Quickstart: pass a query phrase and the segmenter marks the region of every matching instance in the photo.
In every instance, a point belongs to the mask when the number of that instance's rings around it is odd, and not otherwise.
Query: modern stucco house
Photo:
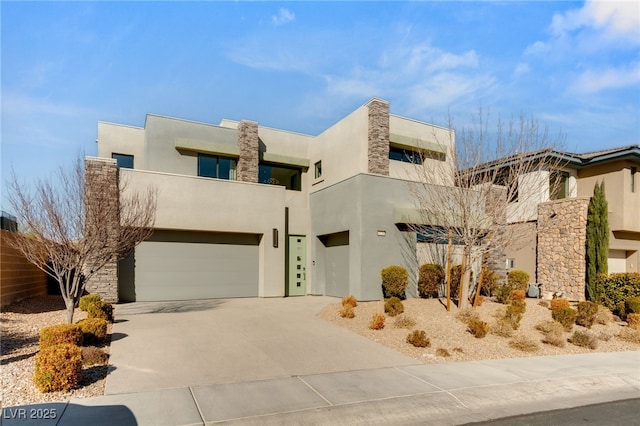
[[[542,155],[554,157],[553,163],[561,166],[561,171],[534,170],[527,176],[518,176],[518,185],[538,187],[535,191],[522,191],[538,194],[523,201],[515,200],[508,207],[507,215],[510,226],[519,228],[520,240],[506,248],[507,267],[526,270],[531,277],[551,291],[561,291],[575,299],[584,299],[586,221],[588,204],[596,183],[604,180],[609,212],[608,218],[610,230],[608,267],[610,272],[640,272],[640,179],[637,174],[640,167],[640,145],[631,145],[599,151],[579,154],[547,150]],[[556,178],[559,184],[555,186]]]
[[[381,299],[380,270],[388,265],[399,264],[417,272],[416,233],[402,230],[400,213],[414,207],[409,178],[416,162],[450,161],[446,153],[453,148],[454,138],[451,130],[390,114],[388,102],[372,99],[320,134],[312,136],[260,126],[256,122],[224,120],[216,125],[148,114],[143,128],[100,122],[98,126],[98,158],[87,158],[93,170],[127,182],[129,190],[153,186],[158,190],[158,205],[154,236],[138,246],[130,258],[108,267],[86,287],[110,299],[148,301],[227,297],[271,297],[312,294],[339,296],[352,294],[361,300]],[[430,184],[443,185],[450,183],[435,173],[426,177]],[[423,161],[416,152],[431,153]],[[415,279],[407,292],[415,295]]]

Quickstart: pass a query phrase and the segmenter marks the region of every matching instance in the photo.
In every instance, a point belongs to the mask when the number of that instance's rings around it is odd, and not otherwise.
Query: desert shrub
[[[605,341],[605,342],[610,340],[612,336],[611,334],[605,331],[600,331],[597,336],[598,340],[600,340]]]
[[[640,313],[629,313],[631,314],[627,314],[627,322],[629,327],[635,329],[640,329]]]
[[[78,308],[83,311],[87,311],[88,306],[91,304],[101,302],[101,298],[99,295],[95,294],[89,294],[82,296],[79,300]]]
[[[387,298],[396,297],[402,300],[405,300],[405,291],[408,284],[408,273],[406,269],[400,266],[393,265],[383,269],[381,272],[382,286],[384,297]]]
[[[513,300],[507,309],[510,307],[516,312],[523,314],[525,313],[526,309],[526,302],[523,300]]]
[[[566,347],[566,339],[563,333],[562,326],[559,331],[548,331],[544,333],[543,343],[548,344],[559,347]]]
[[[61,325],[56,325],[44,327],[41,331],[40,334],[39,344],[41,349],[60,344],[72,344],[77,346],[81,346],[83,342],[83,333],[81,327],[76,324],[59,324]]]
[[[464,353],[464,352],[463,348],[459,347],[455,347],[454,349],[453,347],[453,351],[459,353]]]
[[[477,302],[476,306],[482,306],[483,302],[484,304],[485,296],[481,295],[478,295],[477,298]]]
[[[456,316],[456,318],[465,324],[468,324],[470,320],[475,320],[479,319],[479,315],[477,311],[472,308],[469,307],[459,311]]]
[[[352,305],[345,305],[341,308],[340,312],[340,316],[343,318],[347,318],[351,319],[355,317],[355,314],[354,309]]]
[[[504,316],[504,320],[511,326],[513,330],[517,330],[519,327],[521,319],[522,319],[524,310],[519,306],[511,304],[506,308]]]
[[[582,301],[578,303],[577,307],[576,324],[583,326],[587,328],[591,328],[595,320],[598,310],[598,305],[595,303],[587,301]]]
[[[546,308],[549,308],[550,305],[548,301],[546,300],[540,300],[538,303],[538,305]]]
[[[416,321],[412,318],[406,315],[400,315],[395,319],[394,323],[394,327],[399,328],[409,329],[416,325]]]
[[[384,310],[389,316],[394,317],[404,312],[404,307],[400,299],[396,297],[391,297],[385,301],[384,306]]]
[[[107,334],[107,321],[103,319],[97,318],[92,318],[79,321],[77,323],[80,327],[82,331],[83,337],[83,344],[90,345],[103,343],[105,339]]]
[[[515,290],[521,290],[526,291],[529,281],[530,277],[528,273],[522,270],[514,269],[507,274],[507,281],[508,285],[512,287]]]
[[[539,346],[536,341],[529,338],[524,335],[518,335],[512,339],[509,343],[509,347],[525,352],[534,352],[538,350]]]
[[[40,392],[67,391],[76,388],[81,378],[82,364],[82,352],[80,348],[74,344],[64,343],[43,348],[36,354],[35,363],[34,384]]]
[[[423,298],[438,297],[440,287],[445,279],[445,272],[442,266],[438,264],[424,264],[420,266],[419,271],[418,288],[419,296]]]
[[[481,271],[482,286],[481,294],[489,297],[494,295],[498,288],[499,284],[499,275],[494,271],[486,268]]]
[[[503,318],[498,320],[491,326],[490,331],[493,334],[503,337],[512,337],[514,328],[512,326],[510,322]]]
[[[357,300],[353,295],[349,295],[342,298],[342,306],[346,306],[348,305],[354,308],[357,306]]]
[[[605,325],[611,323],[613,320],[613,315],[609,309],[601,305],[598,306],[598,311],[595,317],[595,323]]]
[[[513,291],[511,295],[511,299],[514,301],[524,301],[526,297],[526,292],[523,290],[518,289]]]
[[[93,346],[86,346],[81,349],[82,353],[82,362],[83,366],[102,365],[107,364],[108,360],[108,355],[104,351],[97,347]]]
[[[535,325],[535,329],[544,333],[558,333],[562,334],[564,331],[564,327],[559,322],[552,320],[546,320]]]
[[[569,339],[571,343],[577,346],[583,347],[587,347],[591,349],[596,349],[598,344],[597,337],[592,333],[588,331],[576,330]]]
[[[109,322],[113,322],[113,307],[111,304],[104,302],[97,302],[88,305],[87,310],[88,318],[92,319],[97,318],[105,320]]]
[[[620,340],[627,341],[627,342],[636,343],[640,344],[640,330],[627,327],[623,327],[625,328],[622,328],[617,336]]]
[[[421,330],[415,330],[408,334],[406,339],[407,343],[411,344],[416,347],[430,347],[430,341],[427,337],[425,331]]]
[[[636,296],[628,297],[625,301],[626,313],[640,314],[640,297]]]
[[[597,283],[603,295],[601,300],[598,301],[611,310],[615,314],[625,319],[626,311],[626,307],[624,302],[630,297],[634,297],[640,296],[640,273],[614,273],[607,275],[603,274],[598,276]]]
[[[499,287],[496,293],[496,298],[499,303],[506,304],[510,303],[513,290],[509,285],[503,285]]]
[[[451,355],[449,351],[445,348],[439,348],[436,350],[436,354],[437,356],[446,357],[450,357]]]
[[[555,299],[550,300],[550,306],[551,310],[557,309],[559,308],[570,307],[569,300],[564,298],[559,298]]]
[[[369,324],[369,328],[375,330],[379,330],[384,328],[385,321],[385,317],[384,314],[378,313],[377,313],[373,315],[371,320]]]
[[[489,327],[487,323],[479,319],[472,319],[467,323],[468,330],[474,337],[478,338],[482,338],[486,336],[489,330]]]
[[[568,332],[571,331],[575,322],[577,311],[569,307],[561,307],[563,308],[552,309],[552,318],[563,326],[564,330]]]

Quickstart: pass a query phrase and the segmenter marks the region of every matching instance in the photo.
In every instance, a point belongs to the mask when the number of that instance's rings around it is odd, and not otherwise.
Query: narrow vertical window
[[[318,179],[322,177],[322,161],[319,161],[315,163],[315,179]]]
[[[636,180],[637,168],[635,167],[631,167],[631,175],[630,188],[632,193],[636,192]]]

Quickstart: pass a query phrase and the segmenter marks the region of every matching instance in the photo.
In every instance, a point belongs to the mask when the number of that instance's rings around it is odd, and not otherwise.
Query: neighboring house
[[[451,161],[446,154],[454,145],[453,131],[390,114],[388,102],[373,99],[318,135],[312,136],[259,126],[256,122],[224,120],[216,125],[148,114],[143,128],[99,122],[98,127],[98,158],[87,158],[92,173],[102,173],[114,182],[118,177],[132,190],[154,185],[159,191],[155,234],[136,248],[134,254],[117,265],[113,264],[86,286],[91,290],[98,291],[108,299],[148,301],[230,297],[274,297],[311,294],[338,296],[352,294],[360,300],[382,299],[380,270],[390,264],[404,265],[413,273],[417,273],[416,234],[402,225],[401,214],[415,207],[408,178],[421,160],[418,152],[428,152],[425,162]],[[450,182],[435,173],[424,178],[431,184],[444,185]],[[408,294],[417,294],[414,276]]]
[[[588,204],[596,182],[604,181],[609,211],[609,272],[638,272],[640,261],[640,178],[637,173],[640,168],[640,146],[633,145],[600,151],[581,154],[553,151],[542,151],[543,155],[557,159],[551,162],[562,166],[562,171],[537,170],[526,176],[519,176],[517,185],[528,195],[525,200],[514,200],[508,207],[507,217],[511,227],[517,227],[520,238],[515,239],[506,251],[508,269],[522,269],[529,273],[532,281],[541,282],[548,291],[561,291],[575,299],[584,299],[586,217]]]

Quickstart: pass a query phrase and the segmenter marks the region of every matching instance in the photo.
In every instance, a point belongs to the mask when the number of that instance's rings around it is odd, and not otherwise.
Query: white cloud
[[[271,21],[274,25],[279,26],[287,24],[291,22],[295,21],[295,14],[289,10],[285,8],[280,8],[277,15],[273,15],[271,18]]]
[[[585,93],[594,93],[609,89],[617,89],[632,86],[636,86],[640,84],[640,63],[636,63],[630,65],[618,68],[611,67],[597,70],[588,70],[581,73],[571,85],[570,90],[574,92]]]
[[[529,73],[530,69],[530,67],[528,63],[521,62],[517,64],[515,69],[514,70],[514,74],[518,76],[521,75]]]

